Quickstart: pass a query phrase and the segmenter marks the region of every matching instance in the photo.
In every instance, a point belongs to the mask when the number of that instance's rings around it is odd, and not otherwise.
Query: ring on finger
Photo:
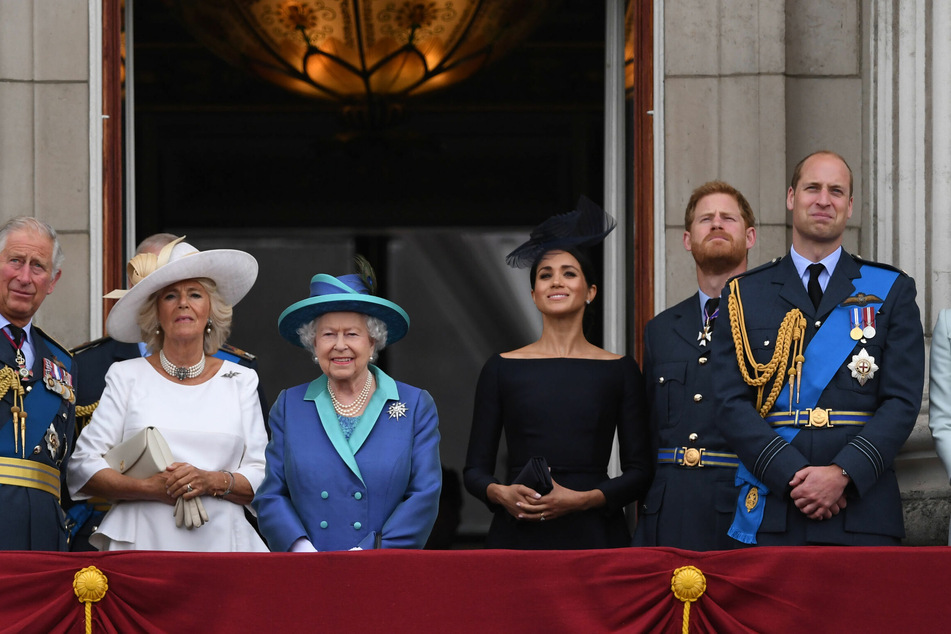
[[[538,521],[545,521],[545,513],[543,512],[540,517],[540,520]]]
[[[194,490],[191,483],[186,484],[186,488],[187,492],[191,492]]]

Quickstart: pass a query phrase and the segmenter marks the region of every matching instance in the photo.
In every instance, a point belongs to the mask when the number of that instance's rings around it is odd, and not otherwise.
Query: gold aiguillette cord
[[[21,452],[21,457],[25,458],[25,445],[26,427],[25,423],[27,414],[23,407],[23,401],[24,391],[18,374],[10,366],[5,366],[0,371],[0,398],[4,397],[9,390],[13,389],[13,405],[11,409],[14,438],[14,450]]]

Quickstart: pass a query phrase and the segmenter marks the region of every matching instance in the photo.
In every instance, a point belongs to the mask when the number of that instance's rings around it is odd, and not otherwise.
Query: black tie
[[[23,329],[12,324],[8,324],[7,327],[11,335],[13,346],[18,349],[22,346],[23,338],[24,340],[25,333]]]
[[[711,333],[714,327],[719,303],[720,300],[718,296],[714,298],[709,298],[706,302],[704,307],[705,325],[708,325]]]
[[[817,309],[821,301],[823,292],[819,282],[819,277],[824,268],[823,264],[819,263],[808,265],[810,276],[807,287],[808,294],[815,308]]]

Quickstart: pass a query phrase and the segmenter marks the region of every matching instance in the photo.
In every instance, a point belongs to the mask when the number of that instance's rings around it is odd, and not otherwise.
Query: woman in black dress
[[[544,320],[540,339],[522,348],[491,357],[485,364],[478,383],[464,477],[468,492],[484,501],[495,514],[486,542],[487,548],[548,549],[620,548],[631,543],[623,508],[643,496],[649,486],[652,470],[642,374],[633,358],[614,354],[589,343],[583,332],[584,311],[597,295],[591,263],[579,248],[598,244],[614,227],[613,221],[598,207],[583,197],[576,211],[551,218],[533,231],[531,239],[507,257],[509,265],[521,267],[531,264],[532,297]],[[553,489],[545,495],[526,485],[511,483],[533,457],[545,457],[550,468]],[[499,441],[504,429],[508,450],[506,485],[494,477]],[[615,432],[618,438],[621,475],[612,479],[607,473]]]

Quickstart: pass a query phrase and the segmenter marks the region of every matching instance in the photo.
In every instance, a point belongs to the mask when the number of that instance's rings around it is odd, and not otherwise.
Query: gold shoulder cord
[[[745,382],[749,385],[757,388],[757,409],[762,417],[770,411],[782,388],[792,347],[795,346],[793,364],[788,367],[790,394],[790,411],[792,410],[793,392],[793,385],[796,380],[796,399],[798,403],[798,386],[801,381],[801,370],[804,359],[803,348],[806,321],[799,309],[792,309],[785,316],[778,330],[773,356],[767,364],[760,364],[756,362],[750,346],[739,288],[738,279],[733,279],[730,283],[730,294],[728,300],[731,331],[734,342],[738,366]],[[765,403],[763,399],[764,387],[775,378]],[[754,375],[750,376],[747,366],[752,367]]]
[[[75,415],[78,429],[81,430],[87,426],[91,420],[91,416],[99,405],[99,400],[89,405],[75,407]]]
[[[0,371],[0,399],[4,398],[8,391],[13,390],[13,405],[10,409],[12,416],[14,439],[14,451],[20,450],[22,458],[25,458],[25,442],[26,428],[25,421],[27,414],[23,407],[23,398],[25,391],[21,383],[20,377],[10,366],[4,366]]]

